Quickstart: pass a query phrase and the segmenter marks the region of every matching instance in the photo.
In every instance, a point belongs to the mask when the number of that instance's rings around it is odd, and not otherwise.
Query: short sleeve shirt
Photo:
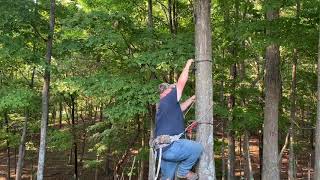
[[[177,100],[177,89],[173,88],[170,93],[161,99],[159,104],[158,109],[156,116],[156,125],[155,132],[156,136],[163,135],[177,135],[184,132],[184,119],[179,102]]]

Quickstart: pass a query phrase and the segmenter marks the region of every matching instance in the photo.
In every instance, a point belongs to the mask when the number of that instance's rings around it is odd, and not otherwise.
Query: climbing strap
[[[163,148],[167,147],[168,146],[175,141],[179,140],[184,133],[183,133],[176,135],[172,136],[168,135],[162,135],[158,136],[153,140],[150,143],[150,148],[151,146],[154,152],[154,156],[156,160],[157,158],[157,150],[159,150],[158,164],[156,170],[155,180],[157,180],[157,179],[159,175],[161,162],[162,156],[162,152]]]
[[[183,134],[183,133],[180,134],[171,136],[169,135],[162,135],[158,136],[153,140],[150,142],[150,147],[154,147],[152,148],[156,150],[158,149],[163,148],[167,146],[168,146],[175,141],[179,140]]]

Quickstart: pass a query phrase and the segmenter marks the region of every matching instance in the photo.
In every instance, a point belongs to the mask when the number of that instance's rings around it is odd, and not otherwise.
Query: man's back
[[[158,109],[156,116],[156,127],[155,132],[156,136],[163,135],[176,135],[184,132],[184,121],[183,114],[181,110],[179,102],[177,100],[177,92],[176,88],[173,88],[171,92],[166,96],[164,98],[160,99],[160,101]]]

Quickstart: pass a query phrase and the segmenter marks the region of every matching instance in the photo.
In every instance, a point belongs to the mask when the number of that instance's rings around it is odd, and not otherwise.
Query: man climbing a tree
[[[195,100],[195,96],[191,97],[184,102],[180,104],[179,101],[181,97],[188,78],[190,67],[194,61],[193,59],[189,59],[186,64],[178,80],[177,84],[171,84],[163,83],[159,85],[160,100],[157,111],[155,132],[156,138],[154,141],[155,148],[161,151],[161,168],[162,180],[173,180],[176,173],[179,178],[184,178],[190,180],[194,180],[198,179],[198,175],[190,171],[193,166],[199,158],[203,150],[202,145],[194,141],[185,139],[181,139],[182,134],[184,134],[185,130],[183,111],[185,111]]]

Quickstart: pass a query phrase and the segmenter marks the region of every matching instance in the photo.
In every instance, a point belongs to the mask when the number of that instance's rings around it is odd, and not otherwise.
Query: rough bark
[[[280,90],[280,71],[279,67],[280,61],[280,56],[279,47],[276,43],[272,43],[266,47],[266,63],[265,86],[265,102],[264,117],[263,140],[263,165],[262,180],[275,180],[280,179],[279,175],[278,152],[278,120],[279,112]],[[267,19],[270,23],[275,20],[279,17],[279,10],[272,9],[275,8],[270,6],[267,9]],[[273,36],[272,29],[267,29],[267,33],[270,37]]]
[[[316,121],[315,138],[315,145],[316,143],[315,150],[314,173],[314,177],[320,177],[320,31],[319,29],[319,33],[318,50],[318,60],[317,69],[318,73],[317,88],[317,117]]]
[[[42,108],[41,129],[40,139],[39,156],[38,161],[37,176],[37,180],[43,180],[45,162],[46,144],[47,128],[47,124],[49,116],[49,97],[50,75],[50,70],[48,66],[51,64],[52,48],[54,30],[55,18],[55,0],[50,0],[50,26],[48,38],[47,43],[47,49],[45,63],[46,65],[44,75],[44,81],[42,93]]]
[[[209,0],[196,0],[195,3],[196,18],[195,29],[195,63],[197,71],[196,72],[196,94],[197,98],[196,105],[196,121],[213,121],[213,99],[212,68],[212,64],[211,29],[210,17],[211,1]],[[204,149],[203,153],[200,158],[198,168],[199,180],[211,180],[216,179],[213,146],[214,148],[213,126],[208,124],[199,124],[197,132],[197,141],[203,145]]]

